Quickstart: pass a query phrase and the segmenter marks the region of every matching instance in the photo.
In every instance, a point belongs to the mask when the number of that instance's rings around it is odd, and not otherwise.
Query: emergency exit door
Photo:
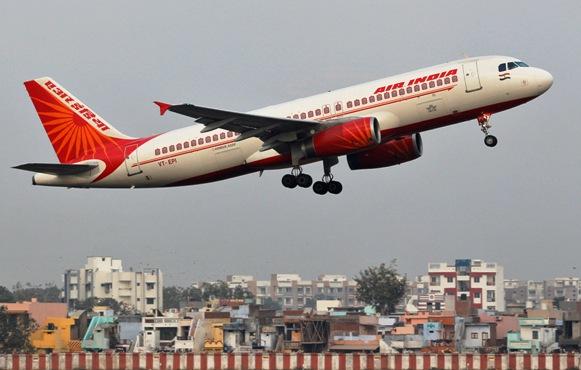
[[[125,147],[125,163],[128,177],[142,173],[139,162],[138,155],[138,145],[130,145]]]

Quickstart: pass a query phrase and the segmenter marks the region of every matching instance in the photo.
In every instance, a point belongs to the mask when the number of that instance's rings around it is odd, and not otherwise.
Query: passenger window
[[[185,149],[189,148],[190,145],[189,142],[184,142],[183,144],[183,148]]]
[[[410,94],[411,92],[412,94],[412,87],[407,87],[406,89],[406,93]]]
[[[503,63],[498,66],[498,71],[501,72],[507,71],[506,70],[506,63]]]
[[[330,108],[327,106],[326,105],[323,109],[324,114],[329,114],[330,112]]]
[[[219,135],[215,134],[213,136],[213,141],[217,141],[218,140],[218,136]]]
[[[341,111],[342,109],[341,104],[339,103],[337,103],[335,107],[336,112],[337,111]]]
[[[167,147],[163,147],[162,149],[162,153],[165,154],[169,151],[168,150]]]
[[[414,85],[414,91],[416,92],[420,91],[420,86],[418,85]]]
[[[220,135],[220,139],[225,139],[226,138],[226,134],[225,133],[221,133]]]
[[[231,138],[233,136],[233,132],[229,131],[227,134],[227,137]]]
[[[368,102],[367,98],[362,98],[361,103],[362,105],[366,105]]]
[[[322,115],[321,114],[321,110],[320,109],[316,109],[315,111],[315,115],[318,116]]]
[[[198,138],[198,143],[199,145],[203,145],[204,143],[204,139],[200,138],[199,140]]]
[[[209,136],[205,138],[205,142],[208,143],[212,142],[211,141],[211,137]]]
[[[155,149],[155,154],[156,156],[161,154],[161,153],[160,149]]]
[[[511,70],[519,67],[518,66],[517,64],[513,62],[509,62],[508,65],[508,69]]]
[[[372,103],[376,102],[375,101],[375,97],[374,96],[370,96],[369,98],[369,102]]]
[[[381,101],[383,98],[384,97],[380,94],[376,95],[376,97],[377,101]]]
[[[299,119],[299,115],[298,114],[294,114],[293,117],[295,119]]]
[[[301,119],[306,119],[306,113],[301,113],[300,116]]]
[[[175,150],[175,146],[174,145],[170,145],[169,150],[170,152],[174,152]]]
[[[401,96],[405,94],[405,90],[403,88],[399,90],[399,95]]]
[[[356,107],[360,105],[360,103],[359,99],[356,99],[354,102],[354,104]]]
[[[352,108],[353,104],[351,101],[348,101],[347,104],[347,108]]]
[[[427,88],[427,84],[426,83],[422,83],[421,85],[421,89],[424,90],[428,89]]]
[[[391,94],[392,98],[397,96],[398,95],[397,90],[393,90]]]
[[[435,86],[435,82],[434,81],[430,81],[429,83],[429,87],[432,88],[436,87]]]
[[[309,111],[308,113],[308,117],[311,118],[312,118],[314,114],[313,115],[313,111]]]
[[[176,145],[176,150],[182,150],[182,144],[180,143]]]
[[[444,81],[446,85],[447,84],[450,84],[450,78],[448,77],[446,77]]]
[[[437,85],[438,86],[442,86],[443,84],[442,80],[440,79],[439,79],[436,81]]]
[[[458,77],[454,75],[453,77],[452,75],[452,82],[458,82]]]
[[[389,92],[385,92],[384,94],[384,98],[387,99],[389,99],[390,95],[390,93]]]
[[[191,141],[191,146],[194,147],[196,146],[196,140],[195,139]]]

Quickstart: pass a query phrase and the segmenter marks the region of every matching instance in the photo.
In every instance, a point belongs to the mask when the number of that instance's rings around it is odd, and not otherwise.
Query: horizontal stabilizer
[[[55,175],[71,175],[78,174],[89,171],[99,166],[96,164],[63,164],[41,163],[29,163],[16,166],[12,168],[18,169],[40,173]]]

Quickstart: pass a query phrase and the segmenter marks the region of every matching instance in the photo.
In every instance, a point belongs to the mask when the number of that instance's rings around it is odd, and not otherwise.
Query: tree
[[[49,283],[34,285],[27,283],[23,286],[21,282],[17,282],[13,289],[13,293],[15,301],[29,301],[33,298],[37,298],[41,302],[61,302],[61,290],[55,284]]]
[[[180,308],[180,302],[182,301],[183,293],[183,288],[174,286],[169,287],[163,287],[163,299],[164,309],[175,308]]]
[[[250,299],[254,298],[253,294],[247,289],[245,289],[240,286],[236,286],[232,291],[231,294],[232,298],[237,299]]]
[[[281,303],[277,301],[272,299],[271,297],[266,297],[268,298],[265,298],[262,304],[263,308],[266,309],[282,310],[282,305]]]
[[[201,288],[202,292],[202,298],[206,301],[213,298],[216,299],[226,299],[231,298],[231,292],[226,282],[220,280],[213,283],[203,283]]]
[[[10,290],[3,286],[0,286],[0,302],[7,303],[11,303],[15,302],[15,298],[13,294]]]
[[[33,348],[30,342],[30,334],[38,328],[34,320],[27,315],[17,315],[7,314],[5,306],[0,306],[0,353],[23,352],[31,352]]]
[[[394,311],[395,307],[400,301],[404,295],[406,286],[406,281],[405,277],[400,277],[397,272],[395,260],[388,265],[382,263],[378,266],[372,266],[360,272],[359,276],[354,278],[358,285],[356,295],[358,300],[374,306],[379,313],[383,314],[387,314]]]

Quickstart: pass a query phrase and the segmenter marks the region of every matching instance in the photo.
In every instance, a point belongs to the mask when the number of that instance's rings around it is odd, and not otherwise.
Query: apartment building
[[[480,308],[490,310],[501,311],[505,311],[504,274],[504,270],[502,266],[497,263],[491,263],[476,259],[459,259],[452,263],[429,263],[428,267],[429,285],[430,294],[437,295],[451,295],[455,297],[457,302],[468,302],[474,308]]]
[[[141,313],[147,313],[163,309],[163,274],[159,268],[149,268],[138,271],[124,271],[121,260],[106,256],[87,257],[87,263],[83,268],[66,270],[64,274],[64,286],[63,291],[65,300],[72,309],[78,302],[93,298],[98,299],[111,298],[132,308]]]
[[[355,281],[348,278],[344,275],[330,275],[332,274],[320,275],[316,280],[305,280],[298,274],[272,274],[270,280],[256,280],[253,276],[237,275],[231,275],[227,277],[227,282],[231,290],[237,286],[247,289],[253,294],[258,304],[262,304],[268,299],[278,302],[285,309],[305,307],[305,306],[314,307],[316,300],[339,300],[343,306],[351,306],[359,304],[356,298],[356,289],[357,285]]]

